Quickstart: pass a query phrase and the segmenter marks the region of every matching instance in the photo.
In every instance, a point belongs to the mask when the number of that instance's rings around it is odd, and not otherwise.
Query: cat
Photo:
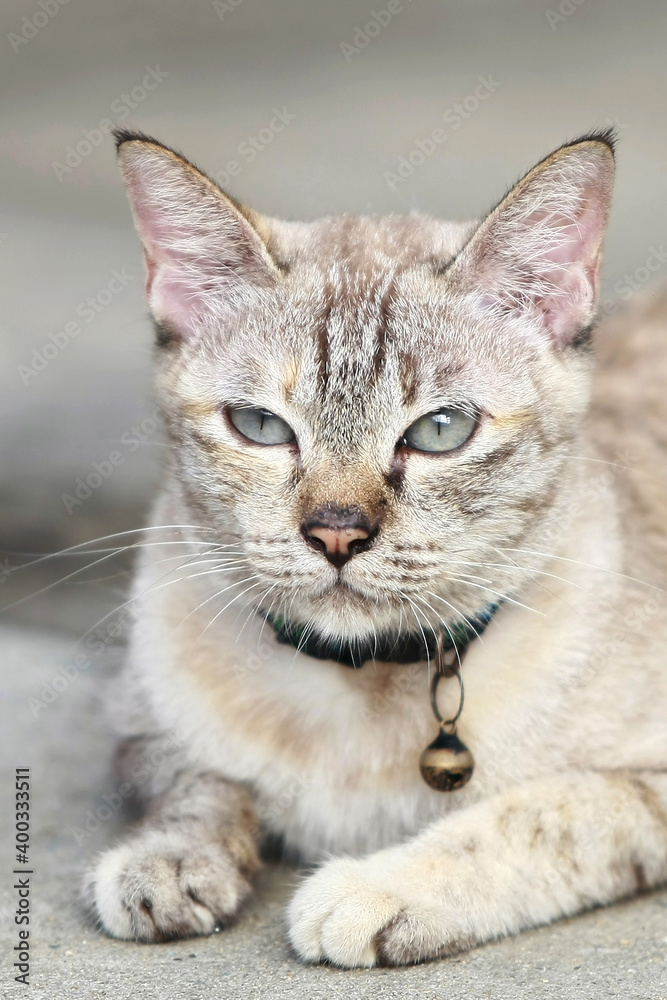
[[[596,331],[597,374],[591,386],[601,255],[614,177],[614,135],[594,132],[557,149],[531,169],[481,222],[447,223],[426,217],[335,217],[308,223],[276,221],[237,203],[180,154],[142,134],[119,131],[117,152],[144,252],[147,300],[157,330],[157,395],[169,445],[162,487],[147,531],[132,596],[135,620],[126,663],[111,700],[119,733],[118,772],[146,804],[143,822],[95,861],[86,879],[86,896],[103,930],[114,937],[152,941],[210,933],[235,918],[251,888],[265,838],[280,838],[286,852],[321,866],[302,880],[287,909],[288,941],[301,959],[346,967],[403,964],[437,958],[660,885],[667,880],[667,620],[665,613],[667,474],[664,462],[667,356],[661,345],[667,306],[662,298]],[[419,757],[439,728],[428,701],[436,639],[463,629],[465,703],[457,733],[475,756],[475,769],[466,787],[442,793],[421,780]],[[440,680],[436,708],[451,717],[460,701],[454,677]]]

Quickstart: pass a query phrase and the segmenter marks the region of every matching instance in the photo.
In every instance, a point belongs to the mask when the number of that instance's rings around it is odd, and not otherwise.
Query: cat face
[[[125,134],[119,137],[121,162],[145,250],[148,300],[159,329],[158,393],[173,446],[170,484],[198,523],[236,541],[244,553],[238,579],[252,580],[251,600],[329,637],[365,637],[381,631],[428,628],[478,615],[489,605],[524,588],[530,566],[510,549],[551,547],[568,498],[568,461],[586,413],[590,359],[586,334],[595,313],[601,248],[614,166],[608,137],[598,136],[562,148],[529,173],[480,225],[447,224],[424,218],[343,218],[300,224],[270,221],[234,204],[190,164],[151,140]]]

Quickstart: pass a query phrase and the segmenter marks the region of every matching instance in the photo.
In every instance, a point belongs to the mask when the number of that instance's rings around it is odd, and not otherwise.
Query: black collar
[[[385,634],[364,641],[327,639],[308,633],[306,626],[289,622],[280,616],[267,614],[266,619],[273,628],[279,642],[291,645],[298,651],[314,658],[334,661],[358,670],[369,660],[405,664],[434,659],[437,637],[435,633],[426,634],[413,632]],[[463,653],[470,643],[483,632],[491,620],[498,606],[494,604],[489,606],[481,615],[445,629],[443,650],[457,649],[459,653]]]

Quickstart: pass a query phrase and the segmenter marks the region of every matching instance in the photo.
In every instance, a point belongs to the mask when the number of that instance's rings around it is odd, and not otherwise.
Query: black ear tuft
[[[139,141],[154,142],[157,141],[139,132],[123,128],[119,126],[116,126],[110,130],[115,141],[116,149],[119,149],[122,144],[129,141]]]
[[[587,142],[596,142],[601,143],[607,146],[614,156],[618,137],[617,129],[612,125],[598,129],[595,129],[590,132],[565,143],[562,148],[566,148]]]
[[[134,141],[146,143],[164,150],[175,155],[179,158],[184,159],[183,155],[178,151],[155,138],[140,132],[117,126],[110,130],[115,142],[117,152],[123,144]]]

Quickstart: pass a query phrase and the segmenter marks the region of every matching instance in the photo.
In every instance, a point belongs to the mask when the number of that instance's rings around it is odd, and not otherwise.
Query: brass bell
[[[437,736],[421,754],[419,765],[422,777],[429,786],[437,791],[448,792],[461,788],[470,780],[474,767],[474,759],[472,753],[457,735],[456,724],[462,712],[464,703],[464,688],[460,670],[461,658],[459,652],[455,650],[456,656],[448,662],[444,654],[441,637],[438,642],[436,668],[431,683],[430,697],[432,710],[440,726]],[[441,716],[437,702],[437,692],[439,683],[442,677],[454,677],[458,679],[460,694],[458,709],[452,718],[445,720]]]
[[[457,790],[462,787],[470,780],[474,766],[473,754],[457,735],[456,731],[448,732],[441,727],[437,736],[421,754],[419,765],[423,780],[435,790],[446,792]]]

